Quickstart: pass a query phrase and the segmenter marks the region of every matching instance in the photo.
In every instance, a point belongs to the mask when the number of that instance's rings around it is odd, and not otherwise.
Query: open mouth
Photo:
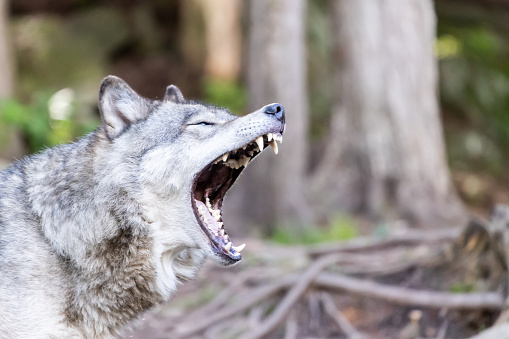
[[[267,146],[271,146],[275,154],[279,153],[277,142],[282,143],[283,138],[281,133],[269,133],[258,137],[249,143],[238,149],[230,151],[220,156],[196,175],[192,190],[192,206],[198,222],[203,230],[210,240],[213,251],[228,263],[233,263],[241,259],[241,252],[244,248],[245,244],[235,246],[231,240],[224,226],[222,216],[222,204],[226,193],[233,184],[247,164],[263,150]]]

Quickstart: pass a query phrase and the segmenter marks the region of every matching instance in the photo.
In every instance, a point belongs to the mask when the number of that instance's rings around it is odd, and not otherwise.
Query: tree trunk
[[[9,11],[8,0],[0,0],[0,99],[11,98],[14,94],[14,83],[15,69],[14,64],[13,51],[10,39],[9,28]],[[20,133],[16,130],[9,126],[0,125],[0,169],[4,167],[13,159],[22,157],[25,151]]]
[[[240,22],[241,7],[242,3],[237,0],[217,0],[213,1],[205,0],[201,0],[201,5],[203,10],[205,27],[206,51],[206,55],[205,70],[208,76],[224,80],[233,81],[237,80],[241,66],[241,34],[242,32]]]
[[[8,28],[8,0],[0,0],[0,76],[0,98],[12,97],[14,90],[14,77],[12,51],[9,39]]]
[[[254,111],[269,103],[277,102],[283,105],[286,112],[287,130],[277,156],[269,149],[259,156],[240,179],[241,183],[237,184],[232,212],[243,217],[239,222],[270,227],[276,224],[283,225],[298,223],[303,224],[308,218],[307,205],[304,200],[304,179],[307,151],[308,101],[306,89],[305,16],[306,4],[305,0],[250,0],[249,5],[249,37],[247,75],[248,88],[250,96],[249,111]],[[263,231],[271,231],[267,227]]]
[[[324,155],[311,182],[311,189],[316,207],[324,213],[329,213],[339,207],[345,210],[366,212],[381,219],[402,218],[428,226],[461,220],[463,208],[456,195],[451,180],[446,159],[437,95],[437,63],[433,53],[436,20],[432,0],[340,0],[331,2],[334,27],[336,92],[330,134]]]

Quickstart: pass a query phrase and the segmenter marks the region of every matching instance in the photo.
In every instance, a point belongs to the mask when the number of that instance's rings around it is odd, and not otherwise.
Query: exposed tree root
[[[483,220],[473,220],[463,231],[453,230],[427,232],[417,231],[394,235],[384,240],[362,241],[309,248],[287,249],[267,247],[261,243],[256,246],[255,252],[249,252],[246,257],[260,255],[261,259],[250,268],[249,266],[227,278],[228,270],[221,271],[222,279],[230,283],[208,303],[175,319],[174,326],[168,329],[167,338],[283,338],[288,339],[309,337],[362,338],[379,337],[380,330],[390,337],[408,337],[408,332],[421,337],[444,338],[464,338],[476,333],[475,327],[490,327],[499,315],[501,325],[477,335],[476,339],[501,338],[501,333],[507,333],[508,304],[504,302],[507,297],[507,256],[500,233],[505,228],[498,226],[494,231]],[[371,328],[363,319],[373,318]]]

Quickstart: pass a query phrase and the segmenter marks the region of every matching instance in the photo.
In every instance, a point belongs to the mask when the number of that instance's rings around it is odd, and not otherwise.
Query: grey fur
[[[232,264],[213,251],[210,240],[200,227],[190,202],[194,177],[206,166],[226,152],[242,147],[259,136],[284,129],[278,120],[260,110],[241,118],[235,117],[225,110],[184,100],[180,90],[173,85],[168,100],[154,101],[140,97],[121,79],[111,76],[103,81],[100,92],[100,108],[103,124],[94,132],[75,143],[59,146],[17,162],[0,172],[0,338],[108,338],[119,334],[124,327],[146,310],[169,299],[179,283],[193,278],[205,258],[210,256],[222,265]],[[203,120],[210,124],[199,125]]]

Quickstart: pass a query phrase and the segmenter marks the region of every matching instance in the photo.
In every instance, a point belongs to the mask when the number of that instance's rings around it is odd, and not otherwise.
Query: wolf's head
[[[100,111],[103,122],[102,131],[110,144],[115,150],[111,170],[116,171],[120,162],[127,170],[117,171],[121,173],[128,173],[133,178],[114,177],[119,181],[125,180],[137,194],[144,207],[143,218],[157,229],[160,256],[164,257],[166,252],[176,253],[176,250],[189,248],[200,249],[224,266],[239,262],[244,245],[234,246],[223,224],[222,215],[223,198],[243,170],[262,150],[270,145],[276,154],[285,129],[285,116],[283,107],[279,104],[271,104],[243,117],[234,116],[228,110],[185,100],[177,86],[169,86],[162,101],[144,99],[119,78],[110,76],[103,81],[100,92]]]

